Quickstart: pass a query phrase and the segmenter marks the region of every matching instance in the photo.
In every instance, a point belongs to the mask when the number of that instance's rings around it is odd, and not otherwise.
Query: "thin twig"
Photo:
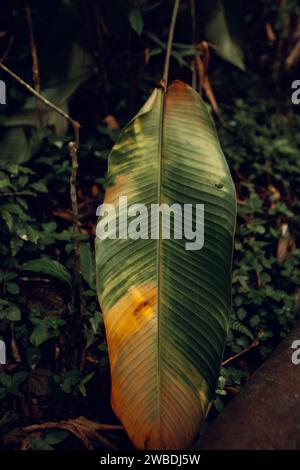
[[[18,277],[19,281],[26,282],[31,282],[29,283],[35,282],[49,284],[54,282],[50,280],[50,279],[38,277],[29,277],[23,276],[25,277]]]
[[[12,45],[14,41],[14,35],[12,35],[9,40],[8,45],[1,58],[0,57],[0,62],[4,62],[6,59],[10,51]]]
[[[32,67],[34,87],[37,92],[40,93],[41,89],[40,75],[39,66],[39,62],[37,53],[37,49],[34,35],[32,19],[30,6],[29,5],[28,0],[25,0],[25,9],[28,25],[30,42],[32,61]],[[41,101],[37,98],[37,110],[38,122],[41,127],[43,126],[43,106]]]
[[[201,96],[203,89],[205,93],[209,100],[215,113],[218,114],[219,110],[217,102],[211,85],[207,73],[209,61],[209,47],[207,41],[203,41],[198,44],[196,48],[203,53],[203,57],[195,56],[195,63],[199,78],[199,92]]]
[[[196,13],[195,0],[190,0],[191,13],[192,27],[192,40],[193,46],[196,46]],[[196,66],[195,59],[193,59],[192,62],[192,86],[196,91],[197,89],[197,79]]]
[[[299,39],[289,54],[286,60],[286,65],[289,69],[290,68],[296,64],[299,61],[300,57],[300,39]]]
[[[23,431],[28,432],[34,432],[38,430],[54,428],[55,427],[60,427],[62,423],[63,424],[71,424],[75,421],[81,421],[79,420],[83,417],[80,417],[73,420],[65,420],[54,422],[48,422],[46,423],[29,425],[22,428]],[[107,431],[122,431],[123,427],[119,425],[115,425],[98,423],[94,422],[93,428],[94,430]],[[92,423],[91,421],[88,422]]]
[[[75,257],[75,271],[77,279],[79,294],[79,303],[81,317],[84,313],[85,309],[84,290],[83,286],[81,265],[80,256],[80,238],[79,219],[78,204],[76,187],[77,183],[78,163],[78,158],[77,153],[79,145],[79,125],[74,127],[75,141],[70,142],[69,145],[70,154],[72,166],[71,168],[70,183],[70,195],[72,207],[73,215],[73,231],[72,236],[74,245]]]
[[[46,105],[55,111],[69,121],[75,131],[75,128],[80,128],[80,124],[75,120],[72,119],[68,114],[51,102],[48,99],[38,92],[31,86],[27,83],[20,77],[2,63],[0,61],[0,67],[12,77],[32,94]]]
[[[21,361],[21,359],[15,336],[14,329],[14,323],[12,322],[10,326],[11,334],[11,353],[16,363],[20,363]]]
[[[25,195],[31,196],[35,196],[35,194],[29,191],[15,191],[17,192],[0,193],[0,197],[4,197],[21,196],[27,196]]]
[[[240,357],[251,350],[259,345],[259,342],[260,338],[264,335],[263,330],[260,330],[257,336],[250,345],[240,352],[230,357],[224,361],[222,362],[221,367],[223,367],[236,359]]]
[[[103,34],[103,25],[102,27],[103,19],[102,21],[101,3],[97,1],[94,3],[95,7],[95,15],[96,27],[96,31],[98,46],[98,50],[97,57],[102,80],[102,84],[106,93],[109,86],[109,81],[104,59],[105,59],[104,41]]]
[[[249,346],[242,351],[230,357],[224,361],[222,362],[221,367],[223,367],[228,364],[230,363],[241,356],[253,349],[254,346]]]
[[[106,30],[103,20],[100,3],[98,0],[94,0],[93,3],[89,2],[84,3],[84,10],[87,24],[86,28],[94,63],[94,71],[96,78],[96,90],[97,94],[101,99],[101,105],[97,107],[97,121],[100,121],[102,115],[106,116],[108,111],[107,100],[107,92],[109,88],[109,81],[105,61],[105,47],[104,34]],[[95,32],[97,41],[95,41],[95,40]]]
[[[99,423],[89,420],[82,416],[72,420],[66,420],[54,422],[48,422],[41,424],[36,424],[23,427],[22,430],[28,433],[35,433],[37,432],[55,428],[62,429],[66,430],[74,434],[77,438],[81,440],[86,449],[93,449],[91,442],[91,440],[96,440],[106,447],[114,449],[115,447],[109,440],[101,435],[96,431],[118,431],[123,429],[122,426],[105,424]]]
[[[165,89],[167,89],[168,83],[169,67],[170,63],[170,59],[173,41],[175,27],[180,1],[181,0],[174,0],[174,4],[171,22],[169,31],[167,47],[165,60],[163,76],[163,80]]]

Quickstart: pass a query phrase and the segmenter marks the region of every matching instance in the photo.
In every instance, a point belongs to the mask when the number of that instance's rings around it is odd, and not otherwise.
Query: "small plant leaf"
[[[70,273],[67,270],[62,264],[55,260],[50,259],[46,258],[38,258],[40,259],[32,260],[25,262],[22,266],[23,270],[28,271],[41,273],[47,275],[53,276],[61,281],[66,282],[72,288],[72,281]]]
[[[129,21],[130,25],[135,32],[140,36],[143,30],[143,18],[139,10],[138,9],[134,9],[130,11],[129,16]]]

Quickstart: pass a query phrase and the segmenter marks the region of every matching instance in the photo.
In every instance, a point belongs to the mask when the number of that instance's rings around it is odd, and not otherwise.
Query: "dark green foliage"
[[[109,379],[106,346],[95,286],[93,242],[97,207],[102,201],[105,185],[107,153],[117,138],[118,126],[110,120],[112,114],[121,128],[132,117],[161,77],[172,3],[128,0],[111,2],[47,0],[30,2],[41,69],[42,92],[82,123],[79,157],[79,181],[78,188],[81,232],[81,254],[85,307],[84,315],[80,318],[78,291],[74,274],[74,248],[72,240],[72,217],[69,193],[70,163],[68,142],[73,139],[72,130],[64,119],[48,109],[44,110],[43,126],[39,127],[36,102],[22,87],[0,71],[0,79],[7,82],[7,106],[0,105],[0,337],[7,343],[7,364],[0,369],[0,433],[9,448],[9,431],[30,422],[65,419],[83,415],[92,419],[115,422],[109,403]],[[233,293],[232,326],[224,359],[240,353],[258,339],[257,345],[222,368],[212,417],[229,401],[233,389],[238,390],[292,326],[296,311],[296,298],[300,275],[300,197],[300,108],[291,104],[291,82],[299,77],[284,63],[294,44],[292,34],[300,14],[297,0],[286,0],[284,10],[271,0],[248,2],[245,15],[248,40],[244,44],[228,21],[231,1],[224,12],[219,7],[222,2],[214,2],[218,21],[229,36],[229,49],[217,51],[223,60],[212,49],[208,75],[220,108],[219,116],[215,116],[220,139],[236,184],[238,199],[238,218],[233,267]],[[6,64],[32,84],[32,68],[26,16],[22,7],[7,1],[1,13],[0,58],[6,49],[11,35],[15,37],[13,47],[8,51]],[[182,1],[171,62],[170,78],[179,78],[191,83],[191,65],[195,48],[192,43],[190,1]],[[55,429],[30,438],[31,449],[78,448],[67,431]],[[205,38],[205,26],[197,19],[197,42]],[[272,25],[276,38],[268,41],[265,28],[266,22]],[[219,36],[212,38],[215,27],[209,28],[207,39],[218,47]],[[201,17],[197,1],[196,14]],[[246,68],[245,73],[233,65]]]

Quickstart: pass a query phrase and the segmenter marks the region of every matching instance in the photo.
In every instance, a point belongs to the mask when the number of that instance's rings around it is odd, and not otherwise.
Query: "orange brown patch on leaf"
[[[125,196],[128,191],[129,179],[127,175],[118,175],[114,180],[114,184],[106,189],[105,193],[104,202],[106,204],[117,204],[119,196]]]

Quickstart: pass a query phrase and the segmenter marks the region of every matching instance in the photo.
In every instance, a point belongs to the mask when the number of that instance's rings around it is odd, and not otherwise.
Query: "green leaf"
[[[92,256],[90,245],[89,243],[81,243],[80,246],[80,254],[82,274],[84,279],[87,283],[91,289],[96,289],[95,272],[95,260],[94,256]]]
[[[96,372],[92,372],[83,377],[78,386],[78,388],[80,392],[83,396],[86,396],[86,384],[94,377],[95,373]]]
[[[29,225],[28,225],[26,226],[25,227],[25,233],[23,238],[27,241],[30,241],[36,245],[38,240],[40,236],[40,234]]]
[[[59,444],[65,440],[66,438],[70,436],[70,432],[66,430],[60,429],[54,429],[46,431],[44,438],[44,441],[48,443],[50,445],[55,445]]]
[[[130,25],[135,32],[140,36],[143,30],[143,18],[139,10],[138,9],[134,9],[130,11],[129,16],[129,21]]]
[[[16,278],[17,276],[18,278],[18,274],[14,272],[6,272],[5,276],[5,280],[8,281],[9,281]]]
[[[30,338],[31,343],[37,348],[40,345],[46,341],[50,338],[51,338],[51,334],[48,333],[48,328],[46,323],[42,322],[36,326],[31,335]]]
[[[30,436],[30,441],[31,449],[34,450],[55,450],[52,446],[47,443],[47,441],[39,437],[35,436]]]
[[[37,192],[48,193],[48,189],[44,182],[39,181],[31,184],[30,187],[31,188],[37,191]]]
[[[29,347],[26,351],[26,358],[28,363],[32,369],[36,369],[35,368],[39,361],[41,357],[41,351],[38,349]]]
[[[8,176],[1,172],[0,177],[0,189],[4,189],[9,187],[10,185],[10,178],[9,180]]]
[[[61,53],[56,53],[53,58],[54,62],[48,61],[48,66],[52,73],[47,77],[49,85],[41,91],[42,95],[54,103],[65,112],[68,113],[68,103],[73,94],[84,81],[88,78],[92,61],[91,55],[82,47],[75,42],[68,47],[62,49]],[[37,153],[40,148],[43,137],[49,135],[49,129],[39,129],[39,122],[36,110],[36,98],[30,95],[20,111],[14,113],[5,119],[4,124],[7,129],[1,142],[1,160],[9,162],[19,163],[28,161],[31,157]],[[43,115],[43,125],[55,130],[56,134],[61,135],[66,133],[69,125],[68,120],[50,108],[45,105]],[[32,136],[30,139],[25,132],[25,127],[32,127]]]
[[[63,382],[61,385],[61,387],[62,391],[68,394],[70,394],[72,391],[74,386],[79,383],[80,377],[80,372],[76,370],[72,371],[70,371],[65,374]]]
[[[72,288],[72,282],[71,275],[63,265],[57,261],[47,258],[41,258],[25,262],[22,266],[23,270],[28,271],[41,273],[55,277],[61,281],[66,282]]]
[[[20,321],[21,319],[21,312],[19,308],[17,306],[13,305],[7,309],[5,313],[5,317],[10,321]]]
[[[234,0],[225,1],[221,0],[217,0],[213,7],[205,27],[205,37],[219,56],[241,69],[245,71],[244,55],[240,39],[240,35],[237,30],[236,25],[240,25],[243,20],[243,15],[240,11],[238,2]],[[245,26],[241,26],[240,29],[245,28]],[[236,15],[238,11],[240,15]]]
[[[88,374],[81,380],[80,384],[81,382],[81,384],[85,384],[87,383],[94,377],[95,373],[96,372],[92,372]]]
[[[253,341],[254,339],[254,337],[250,330],[244,325],[238,321],[233,321],[231,325],[231,327],[232,331],[236,331],[248,337]],[[241,310],[240,308],[239,310]]]
[[[19,294],[20,290],[18,285],[15,283],[8,283],[6,286],[7,290],[10,294],[15,294],[13,295]]]
[[[143,231],[144,239],[96,238],[97,290],[102,309],[108,342],[112,381],[112,406],[137,448],[162,449],[189,448],[198,435],[215,390],[230,321],[231,303],[231,264],[236,213],[235,188],[211,118],[201,97],[186,83],[175,81],[166,92],[157,88],[135,117],[123,131],[108,159],[108,176],[110,184],[103,201],[114,206],[117,214],[110,219],[120,223],[118,212],[119,196],[127,196],[127,205],[143,204],[150,214],[152,204],[166,203],[170,206],[176,202],[185,211],[185,204],[204,204],[204,244],[200,250],[186,250],[186,239],[162,238],[161,233],[158,239],[151,238],[150,225]],[[191,224],[194,218],[187,215]]]
[[[5,387],[8,387],[12,385],[12,377],[5,373],[1,373],[0,376],[0,384]]]
[[[86,395],[86,389],[85,385],[81,382],[78,386],[78,388],[81,394],[85,397]]]
[[[7,395],[7,391],[6,388],[0,387],[0,400],[4,400],[5,399]]]
[[[38,320],[36,325],[30,337],[31,342],[36,348],[43,343],[52,338],[58,336],[60,332],[58,327],[65,324],[65,321],[61,319],[51,319],[45,318],[42,320]]]
[[[1,142],[1,161],[8,161],[16,163],[26,162],[30,158],[31,154],[31,149],[23,128],[19,126],[7,130]]]
[[[49,222],[42,224],[41,225],[44,231],[45,230],[47,232],[52,233],[56,231],[57,227],[57,223],[53,221]]]
[[[93,318],[92,316],[89,320],[92,327],[93,333],[95,334],[99,334],[100,330],[99,327],[102,321],[102,319],[100,313],[101,312],[95,312]]]
[[[3,207],[0,210],[1,216],[4,221],[5,222],[7,227],[10,230],[8,231],[12,231],[14,221],[12,216],[10,212]]]
[[[12,378],[12,384],[16,386],[17,386],[24,382],[27,378],[29,374],[27,373],[29,372],[18,372],[14,374]]]

